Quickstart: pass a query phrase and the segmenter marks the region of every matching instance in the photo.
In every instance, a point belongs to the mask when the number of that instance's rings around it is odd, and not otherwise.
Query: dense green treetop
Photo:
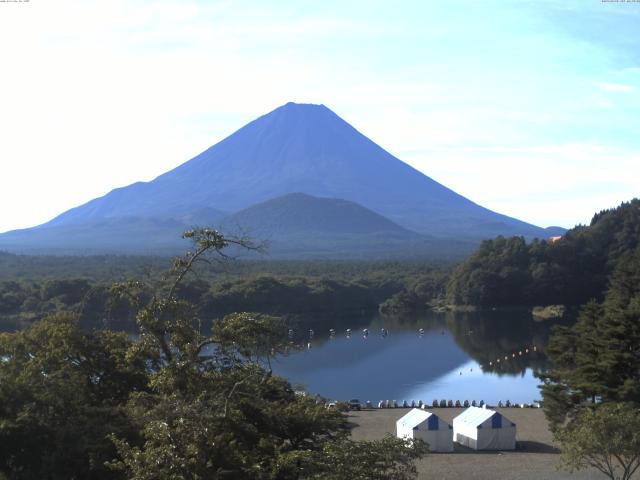
[[[484,241],[478,249],[453,272],[447,288],[447,298],[450,303],[460,305],[496,306],[513,305],[544,305],[557,304],[580,305],[591,299],[601,299],[607,286],[607,280],[621,256],[635,248],[640,242],[640,200],[635,199],[614,209],[603,211],[595,215],[589,226],[578,226],[567,232],[559,241],[537,240],[527,243],[522,237],[500,238]]]
[[[573,471],[591,467],[596,469],[612,480],[630,480],[640,466],[640,411],[636,406],[623,403],[605,403],[599,407],[585,411],[581,416],[558,435],[562,445],[562,452],[563,464],[568,470]]]
[[[610,285],[602,303],[590,302],[583,307],[577,323],[570,327],[559,327],[549,342],[547,353],[554,367],[542,376],[544,383],[542,390],[545,401],[545,410],[553,425],[561,425],[569,418],[573,418],[588,405],[587,401],[618,402],[634,403],[640,407],[640,246],[633,251],[622,255],[611,277]]]
[[[262,262],[228,261],[221,264],[203,264],[197,276],[186,278],[176,289],[176,296],[195,305],[209,328],[213,319],[241,310],[246,310],[298,318],[304,317],[305,322],[321,322],[321,318],[336,318],[370,315],[377,310],[379,305],[407,286],[413,292],[424,293],[435,280],[441,290],[450,267],[425,263],[381,262],[328,262],[324,264],[313,262]],[[31,264],[32,257],[26,257],[9,267],[24,272],[14,280],[8,279],[7,272],[0,269],[0,330],[13,330],[26,327],[36,320],[61,309],[72,310],[80,314],[81,325],[88,328],[106,328],[135,331],[135,314],[126,301],[114,302],[109,293],[111,281],[126,281],[129,277],[148,281],[161,278],[165,274],[151,264],[145,268],[132,257],[88,257],[82,269],[71,256],[68,262],[54,263],[39,276],[38,263]],[[118,274],[110,278],[111,269],[100,270],[109,264]],[[46,258],[39,259],[46,264],[57,259]],[[60,273],[59,279],[52,276],[57,267]]]
[[[583,306],[577,322],[571,327],[557,327],[548,344],[547,351],[552,367],[542,374],[543,407],[555,437],[560,444],[566,467],[572,470],[594,467],[612,479],[630,479],[640,466],[640,336],[640,246],[620,255],[603,302],[592,301]]]

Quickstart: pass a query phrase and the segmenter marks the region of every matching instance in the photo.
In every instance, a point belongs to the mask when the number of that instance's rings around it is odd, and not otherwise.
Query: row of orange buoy
[[[530,348],[532,349],[526,348],[524,350],[521,350],[516,353],[512,353],[511,356],[507,355],[505,355],[503,359],[499,358],[494,361],[490,361],[487,366],[492,366],[501,363],[501,361],[507,361],[510,359],[516,358],[516,357],[528,354],[531,352],[538,352],[537,347],[538,346],[534,345]],[[483,368],[483,365],[480,365],[480,368]]]

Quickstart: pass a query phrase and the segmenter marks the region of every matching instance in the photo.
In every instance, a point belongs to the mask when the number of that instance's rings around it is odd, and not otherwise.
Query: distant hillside
[[[221,226],[222,231],[241,234],[268,241],[268,255],[280,257],[339,257],[364,258],[372,256],[393,257],[405,257],[413,255],[422,257],[437,255],[449,260],[463,258],[472,250],[472,242],[454,241],[445,242],[441,239],[417,234],[402,227],[382,216],[353,202],[339,199],[314,197],[303,193],[293,193],[269,200],[242,210],[224,219]]]
[[[381,258],[436,257],[443,260],[460,260],[472,251],[474,244],[467,240],[444,240],[417,234],[353,202],[336,199],[318,198],[297,192],[264,202],[222,218],[220,212],[204,210],[178,219],[164,220],[157,218],[121,217],[64,225],[46,225],[31,229],[14,231],[3,235],[0,244],[2,248],[28,254],[87,255],[123,253],[137,255],[173,255],[183,253],[190,245],[181,238],[182,232],[197,225],[211,225],[230,235],[244,236],[267,243],[267,256],[273,258],[351,258],[356,259]],[[244,258],[258,258],[260,254],[234,251]]]
[[[475,242],[498,235],[522,235],[528,238],[550,236],[545,229],[493,212],[474,203],[428,177],[391,155],[324,106],[289,103],[255,120],[191,160],[149,182],[140,182],[113,190],[108,194],[65,212],[40,227],[0,235],[0,248],[23,251],[29,249],[76,251],[79,245],[107,251],[147,251],[151,248],[173,248],[174,244],[155,228],[163,222],[207,223],[277,197],[297,192],[319,197],[354,202],[404,228],[422,234],[454,241]],[[119,229],[126,224],[131,228],[132,235],[124,239]],[[173,237],[173,230],[167,228],[168,237]],[[367,224],[369,218],[356,223]]]
[[[640,200],[634,199],[614,209],[602,211],[594,216],[589,226],[579,226],[570,230],[558,241],[535,241],[528,243],[517,237],[507,238],[501,237],[483,242],[479,248],[455,270],[448,286],[448,299],[450,303],[486,306],[509,305],[540,305],[559,304],[580,305],[593,298],[600,300],[607,286],[608,278],[621,256],[635,249],[640,243]]]
[[[171,255],[186,247],[181,238],[181,233],[187,228],[187,224],[179,220],[169,219],[130,217],[99,219],[77,224],[44,226],[28,229],[11,231],[0,236],[0,249],[26,254],[85,255],[123,253],[134,254]]]
[[[353,202],[339,199],[314,197],[303,193],[293,193],[269,200],[240,211],[223,220],[223,225],[228,229],[236,225],[249,227],[259,237],[268,237],[273,236],[282,237],[299,234],[350,234],[354,235],[384,233],[416,239],[418,235],[400,226],[384,217]]]

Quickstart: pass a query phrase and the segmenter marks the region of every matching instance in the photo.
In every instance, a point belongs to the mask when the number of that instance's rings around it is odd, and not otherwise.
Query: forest
[[[381,304],[406,290],[422,285],[421,294],[430,299],[440,293],[452,265],[421,262],[277,261],[254,261],[224,259],[200,266],[198,275],[184,281],[175,293],[177,297],[196,305],[199,316],[209,329],[213,319],[238,311],[254,311],[286,317],[292,321],[319,322],[328,317],[337,318],[365,316],[376,312]],[[127,331],[135,330],[134,310],[126,301],[113,299],[109,292],[112,284],[130,279],[157,279],[164,275],[163,267],[170,263],[169,259],[158,257],[40,257],[0,254],[0,330],[13,330],[23,328],[53,312],[64,310],[76,312],[84,328],[108,328]]]
[[[458,305],[491,308],[517,307],[522,308],[559,304],[576,307],[592,299],[602,300],[610,275],[620,258],[640,243],[640,200],[635,199],[616,208],[596,213],[589,226],[578,226],[570,230],[558,241],[534,240],[528,243],[522,237],[498,238],[484,241],[476,251],[460,264],[419,261],[302,261],[225,259],[201,266],[197,276],[180,285],[177,296],[197,306],[199,316],[209,329],[213,320],[236,311],[254,311],[283,316],[294,322],[302,320],[311,325],[322,325],[323,319],[365,316],[378,311],[386,315],[415,314],[431,309],[445,310]],[[161,277],[169,259],[161,257],[124,256],[54,257],[26,256],[0,253],[0,329],[11,330],[22,328],[51,313],[62,309],[78,312],[83,326],[90,328],[105,327],[129,331],[135,329],[133,310],[124,300],[116,301],[109,296],[110,284],[132,278],[148,279]]]
[[[474,305],[484,307],[507,306],[528,306],[562,304],[573,306],[581,305],[592,299],[602,300],[609,278],[617,263],[622,256],[636,248],[640,240],[640,200],[635,199],[616,208],[596,213],[589,226],[578,226],[570,230],[557,241],[537,240],[528,243],[521,237],[506,238],[502,237],[484,241],[477,250],[454,270],[446,288],[447,303],[457,305]]]
[[[175,261],[164,277],[117,282],[108,289],[109,297],[122,301],[134,313],[138,336],[106,329],[89,329],[81,327],[79,313],[57,311],[16,332],[0,334],[0,480],[53,480],[246,479],[411,479],[417,472],[413,461],[427,453],[425,442],[386,437],[380,440],[355,442],[349,438],[350,425],[342,407],[327,410],[323,402],[295,392],[286,380],[272,374],[270,358],[292,348],[281,318],[257,313],[235,313],[222,317],[207,334],[199,328],[197,307],[177,295],[185,279],[195,271],[196,263],[210,255],[217,259],[232,241],[213,230],[205,229],[184,233],[193,243],[193,250]],[[48,281],[38,287],[44,302],[67,304],[87,303],[92,287],[84,281]]]

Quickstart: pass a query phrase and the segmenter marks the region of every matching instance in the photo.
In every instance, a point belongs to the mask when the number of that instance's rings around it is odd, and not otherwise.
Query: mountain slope
[[[153,255],[174,254],[189,247],[181,238],[181,234],[188,226],[180,220],[137,217],[122,217],[117,218],[95,219],[81,223],[45,226],[8,232],[0,236],[0,249],[24,254],[87,255],[108,253],[149,254]]]
[[[296,255],[368,254],[437,256],[467,252],[482,239],[499,235],[547,238],[552,232],[485,209],[431,179],[388,153],[324,106],[289,103],[255,120],[191,160],[149,182],[139,182],[122,188],[63,213],[46,224],[0,235],[0,248],[18,252],[95,253],[110,252],[153,253],[184,248],[178,233],[194,225],[209,225],[242,228],[273,241],[273,252],[291,253],[293,244]]]
[[[472,202],[434,181],[388,153],[324,106],[289,103],[255,120],[193,159],[147,183],[141,182],[119,189],[64,213],[51,221],[48,225],[63,225],[113,217],[165,217],[203,207],[235,211],[272,198],[294,192],[303,192],[314,196],[340,198],[356,202],[407,228],[426,234],[447,237],[465,237],[478,239],[498,235],[547,236],[543,229],[491,211]]]
[[[242,229],[248,229],[260,237],[270,236],[285,237],[292,235],[357,235],[384,234],[407,238],[418,238],[418,235],[398,225],[384,217],[353,202],[331,198],[320,198],[301,193],[292,193],[254,205],[238,212],[223,220],[223,230],[230,230],[237,226]]]
[[[461,259],[473,249],[473,243],[467,241],[445,240],[418,234],[405,229],[384,217],[353,202],[337,199],[315,197],[300,193],[294,193],[260,203],[223,218],[216,217],[220,212],[199,211],[192,215],[167,220],[147,217],[120,217],[57,225],[45,225],[32,229],[12,231],[0,236],[0,248],[23,253],[72,254],[120,253],[141,254],[179,254],[189,245],[179,237],[183,231],[197,225],[212,225],[230,235],[247,236],[258,241],[267,241],[268,255],[278,258],[394,258],[412,256],[437,256],[444,259]],[[245,256],[247,252],[233,252]]]
[[[292,193],[263,202],[244,209],[223,220],[221,230],[267,241],[269,255],[280,257],[303,257],[311,258],[338,257],[365,258],[373,256],[400,257],[410,254],[424,256],[435,253],[452,258],[460,258],[471,250],[471,246],[460,242],[450,244],[409,231],[384,217],[353,202],[339,199],[314,197],[303,193]]]

